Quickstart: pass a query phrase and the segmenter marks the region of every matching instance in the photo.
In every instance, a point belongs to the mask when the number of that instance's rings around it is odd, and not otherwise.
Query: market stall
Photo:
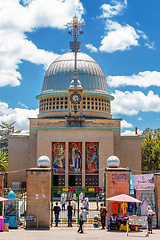
[[[14,192],[12,191],[10,191],[8,195],[8,199],[7,200],[9,201],[5,202],[4,207],[4,214],[6,219],[7,217],[7,221],[9,224],[9,228],[18,228],[18,225],[20,221],[19,216],[19,199],[17,199]]]
[[[130,226],[131,228],[135,230],[136,229],[134,223],[132,225],[131,223],[129,228],[128,223],[128,222],[130,215],[128,210],[130,210],[130,212],[133,212],[133,209],[134,203],[140,203],[141,201],[126,194],[120,194],[106,199],[107,201],[111,201],[115,203],[112,204],[113,216],[109,216],[108,223],[108,229],[112,229],[112,227],[116,227],[114,228],[120,231],[130,231]]]

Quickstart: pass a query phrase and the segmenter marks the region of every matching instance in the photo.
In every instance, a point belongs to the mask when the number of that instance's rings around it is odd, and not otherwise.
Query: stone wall
[[[11,188],[12,186],[12,182],[19,182],[20,184],[20,189],[22,186],[22,182],[26,182],[26,169],[30,168],[29,167],[29,138],[27,137],[22,137],[16,138],[18,137],[12,137],[14,138],[9,138],[8,147],[8,173],[9,171],[8,178],[8,188]]]
[[[43,155],[45,155],[52,159],[52,142],[65,142],[65,151],[66,149],[65,156],[65,161],[66,177],[65,186],[68,186],[68,174],[67,170],[68,166],[68,142],[82,142],[82,185],[85,186],[85,154],[86,152],[85,147],[85,143],[88,142],[99,142],[99,170],[100,168],[99,175],[99,185],[102,186],[103,184],[103,178],[104,170],[106,166],[106,161],[109,156],[113,155],[113,131],[105,130],[107,131],[87,130],[46,130],[40,130],[39,132],[38,130],[37,143],[37,158],[38,158]]]
[[[136,137],[121,137],[120,144],[120,153],[119,157],[120,161],[120,166],[125,168],[128,167],[131,169],[134,174],[141,174],[141,138],[134,136]]]
[[[157,174],[154,174],[155,190],[155,205],[157,217],[157,226],[159,229],[160,225],[160,173],[155,173]]]
[[[121,137],[120,130],[120,123],[121,119],[87,119],[85,123],[87,127],[72,128],[65,128],[65,119],[49,119],[31,118],[30,121],[30,130],[28,138],[18,138],[13,136],[9,140],[9,172],[24,169],[32,168],[37,166],[37,160],[40,156],[45,155],[52,159],[52,142],[65,142],[65,167],[66,171],[65,178],[65,185],[68,186],[68,150],[69,142],[82,142],[82,185],[85,186],[85,142],[99,142],[99,185],[102,186],[103,184],[103,176],[106,165],[107,158],[113,155],[117,156],[120,160],[121,164],[120,167],[128,167],[133,170],[133,174],[140,174],[141,170],[141,139],[138,135],[133,137]],[[21,183],[26,181],[26,176],[25,171],[18,171],[20,172],[8,173],[8,187],[12,187],[12,182],[20,182],[20,186],[21,188]]]
[[[106,198],[108,198],[117,195],[125,193],[126,194],[130,195],[130,170],[123,168],[106,168]],[[108,213],[108,219],[112,214],[112,203],[114,202],[106,201],[106,205]]]
[[[51,190],[51,169],[49,168],[33,168],[27,170],[27,203],[26,216],[34,216],[37,220],[38,218],[38,228],[42,228],[49,229],[50,227],[50,223],[51,217],[50,210]],[[27,228],[36,228],[37,226],[37,222],[27,222]]]

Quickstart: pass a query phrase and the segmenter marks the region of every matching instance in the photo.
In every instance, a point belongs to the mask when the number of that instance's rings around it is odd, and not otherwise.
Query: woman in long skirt
[[[149,205],[147,208],[147,215],[148,229],[148,233],[152,233],[152,227],[153,217],[155,214]]]

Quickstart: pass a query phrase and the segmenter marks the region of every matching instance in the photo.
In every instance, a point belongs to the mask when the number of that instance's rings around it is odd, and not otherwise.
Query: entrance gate
[[[100,205],[102,202],[105,206],[105,198],[106,200],[105,191],[105,187],[53,187],[52,185],[51,192],[51,226],[55,221],[55,217],[53,211],[53,209],[57,201],[61,209],[61,211],[59,217],[59,223],[63,224],[67,224],[68,222],[67,208],[68,202],[73,200],[74,199],[76,203],[76,207],[75,214],[72,215],[72,224],[80,223],[79,222],[79,212],[82,205],[83,199],[87,197],[89,202],[89,208],[87,216],[87,224],[93,224],[94,218],[96,216],[98,216],[99,212]],[[62,195],[65,199],[65,211],[62,211],[61,197]],[[96,197],[98,194],[99,198],[96,202]]]

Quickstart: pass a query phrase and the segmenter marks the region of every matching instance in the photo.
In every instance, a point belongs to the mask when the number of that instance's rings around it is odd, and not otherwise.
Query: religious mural
[[[65,173],[65,143],[63,142],[53,142],[52,145],[52,169],[53,173]]]
[[[86,142],[86,173],[90,174],[97,173],[98,173],[99,163],[99,143],[95,142]]]
[[[82,169],[82,143],[80,142],[70,142],[69,145],[69,173],[81,173]]]

